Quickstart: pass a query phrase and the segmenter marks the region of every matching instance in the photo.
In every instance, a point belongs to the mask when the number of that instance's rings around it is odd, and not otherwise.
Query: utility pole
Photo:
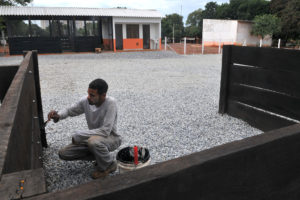
[[[181,17],[182,15],[182,4],[181,6]]]

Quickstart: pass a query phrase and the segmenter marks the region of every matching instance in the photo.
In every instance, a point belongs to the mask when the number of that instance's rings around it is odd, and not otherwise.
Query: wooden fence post
[[[42,105],[41,93],[40,84],[39,74],[38,59],[38,55],[37,50],[32,50],[33,60],[34,76],[36,92],[37,105],[38,109],[38,113],[40,129],[41,139],[42,145],[43,147],[47,147],[46,134],[44,125],[44,121]]]
[[[234,46],[228,45],[224,45],[223,47],[222,64],[221,81],[220,86],[219,113],[223,114],[226,113],[227,107],[228,88],[229,74],[230,67],[231,63],[231,59],[232,47]]]

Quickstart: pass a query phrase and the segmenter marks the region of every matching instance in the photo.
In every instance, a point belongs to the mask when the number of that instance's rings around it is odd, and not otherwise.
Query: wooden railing
[[[0,185],[0,197],[18,198],[35,195],[46,191],[44,175],[42,165],[42,145],[47,146],[45,138],[45,131],[42,126],[43,122],[43,117],[39,81],[37,56],[37,52],[28,52],[19,67],[0,67],[1,75],[5,78],[0,81],[6,84],[1,85],[1,96],[4,96],[0,109],[0,176],[1,180]]]

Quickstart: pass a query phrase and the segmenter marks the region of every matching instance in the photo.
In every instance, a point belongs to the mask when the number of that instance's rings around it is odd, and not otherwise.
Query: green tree
[[[270,2],[266,0],[230,0],[230,3],[225,3],[217,7],[216,14],[217,18],[222,19],[229,19],[248,20],[253,20],[255,16],[260,15],[266,14],[270,14]]]
[[[260,37],[263,39],[268,35],[270,35],[272,37],[273,34],[280,32],[280,22],[279,18],[273,15],[269,14],[265,14],[265,15],[256,16],[254,19],[254,24],[252,28],[252,34]]]
[[[282,15],[282,12],[285,8],[287,4],[287,0],[271,0],[270,5],[271,13],[277,15],[279,17],[283,16]]]
[[[215,2],[208,2],[205,6],[205,10],[203,12],[203,18],[206,19],[213,19],[217,18],[216,11],[217,13],[218,4]]]
[[[0,5],[5,6],[20,5],[24,6],[32,2],[34,0],[0,0]]]
[[[193,37],[201,37],[202,35],[202,31],[203,13],[202,9],[198,9],[189,14],[187,19],[186,24],[187,27],[185,29],[186,36]]]
[[[230,4],[226,3],[224,3],[217,7],[216,14],[217,18],[220,19],[231,19],[231,9]]]
[[[166,15],[166,17],[162,19],[161,24],[162,32],[162,36],[163,38],[166,37],[172,38],[173,36],[173,25],[174,27],[174,36],[175,38],[179,38],[183,37],[184,31],[183,20],[183,16],[179,15],[175,13],[174,14],[168,15]]]
[[[241,4],[239,6],[237,12],[237,19],[244,20],[250,20],[254,19],[255,16],[259,15],[270,14],[270,3],[269,1],[261,0],[246,0]]]
[[[32,2],[34,0],[0,0],[0,6],[5,6],[20,5],[24,6],[27,5],[27,4]],[[3,17],[0,17],[0,30],[4,30],[6,26],[5,25],[5,21]]]
[[[281,24],[282,30],[278,37],[282,38],[286,41],[290,39],[300,39],[300,1],[298,0],[288,0],[290,1],[282,0],[272,0],[271,3],[271,9],[272,13],[279,17],[281,21]]]

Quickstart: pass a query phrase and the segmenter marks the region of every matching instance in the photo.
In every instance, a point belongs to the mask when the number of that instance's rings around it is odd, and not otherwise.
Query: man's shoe
[[[92,173],[92,178],[95,179],[102,178],[108,175],[108,174],[113,172],[117,170],[117,163],[118,162],[114,161],[112,163],[106,170],[102,171],[97,170]]]

